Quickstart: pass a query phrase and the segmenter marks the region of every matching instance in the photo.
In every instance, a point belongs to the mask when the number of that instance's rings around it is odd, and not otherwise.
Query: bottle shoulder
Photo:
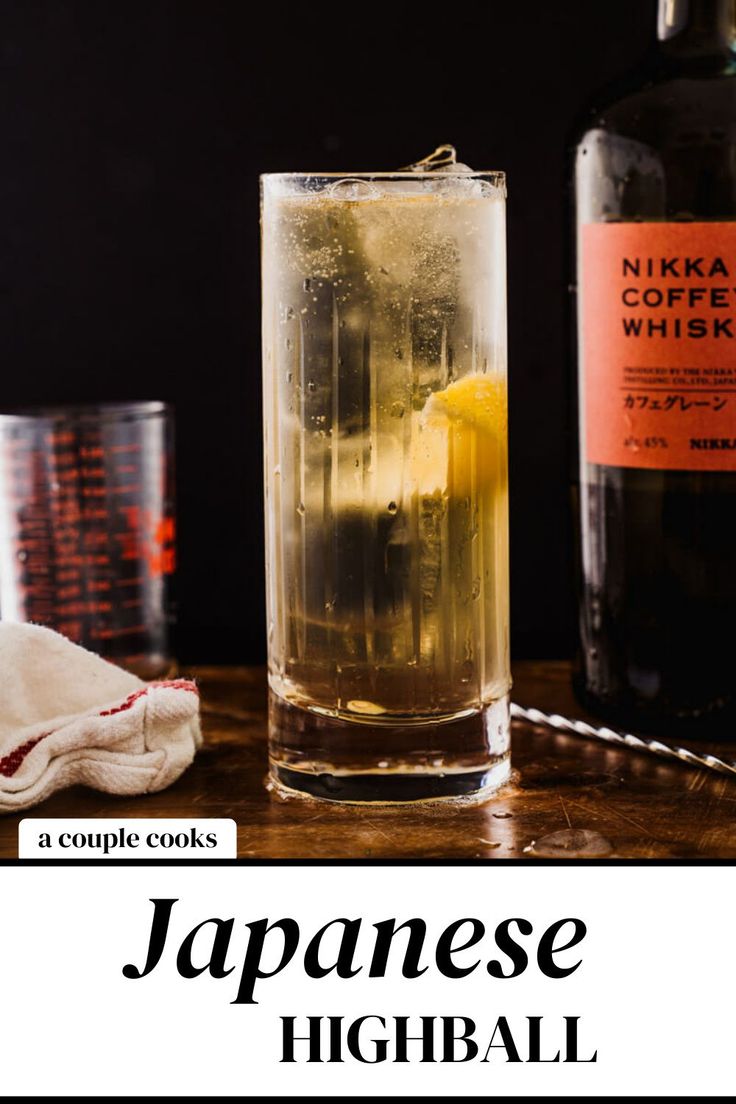
[[[657,72],[649,74],[635,74],[603,90],[596,100],[595,106],[589,107],[577,122],[574,145],[581,144],[592,131],[624,135],[655,145],[671,134],[681,134],[719,127],[730,135],[736,134],[736,69],[713,74]]]
[[[616,219],[653,220],[732,219],[736,217],[736,79],[730,71],[718,73],[655,73],[646,79],[620,86],[583,122],[571,147],[577,218],[589,221]]]

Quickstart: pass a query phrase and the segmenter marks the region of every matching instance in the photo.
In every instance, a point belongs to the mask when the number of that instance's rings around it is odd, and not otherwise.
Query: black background
[[[439,142],[451,142],[474,169],[506,169],[509,189],[509,314],[511,411],[512,639],[515,656],[561,656],[571,651],[572,605],[568,453],[573,430],[568,391],[565,153],[574,121],[604,83],[638,61],[654,34],[656,0],[505,0],[447,5],[434,17],[424,4],[275,4],[265,0],[1,0],[0,16],[0,405],[92,399],[164,398],[176,403],[179,483],[179,652],[184,660],[254,662],[264,658],[260,409],[258,172],[268,171],[391,169],[428,154]]]

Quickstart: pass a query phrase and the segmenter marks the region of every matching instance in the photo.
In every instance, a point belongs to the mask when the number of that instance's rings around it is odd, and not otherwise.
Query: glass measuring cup
[[[162,402],[130,402],[29,409],[0,415],[0,617],[5,620],[32,622],[55,629],[77,643],[149,679],[169,670],[170,582],[175,566],[175,528],[173,471],[173,428],[171,410]]]

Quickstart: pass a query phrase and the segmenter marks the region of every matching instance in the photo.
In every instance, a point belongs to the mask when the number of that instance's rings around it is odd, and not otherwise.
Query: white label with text
[[[26,818],[19,823],[18,858],[96,859],[181,859],[234,858],[237,853],[237,826],[233,819],[139,818],[48,819]]]

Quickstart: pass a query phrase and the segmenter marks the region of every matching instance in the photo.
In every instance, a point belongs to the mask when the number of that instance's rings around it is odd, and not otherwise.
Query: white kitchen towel
[[[45,627],[0,621],[0,812],[20,811],[43,800],[58,789],[79,783],[110,793],[132,795],[162,790],[176,780],[191,763],[201,740],[198,693],[194,683],[185,679],[146,683]]]

